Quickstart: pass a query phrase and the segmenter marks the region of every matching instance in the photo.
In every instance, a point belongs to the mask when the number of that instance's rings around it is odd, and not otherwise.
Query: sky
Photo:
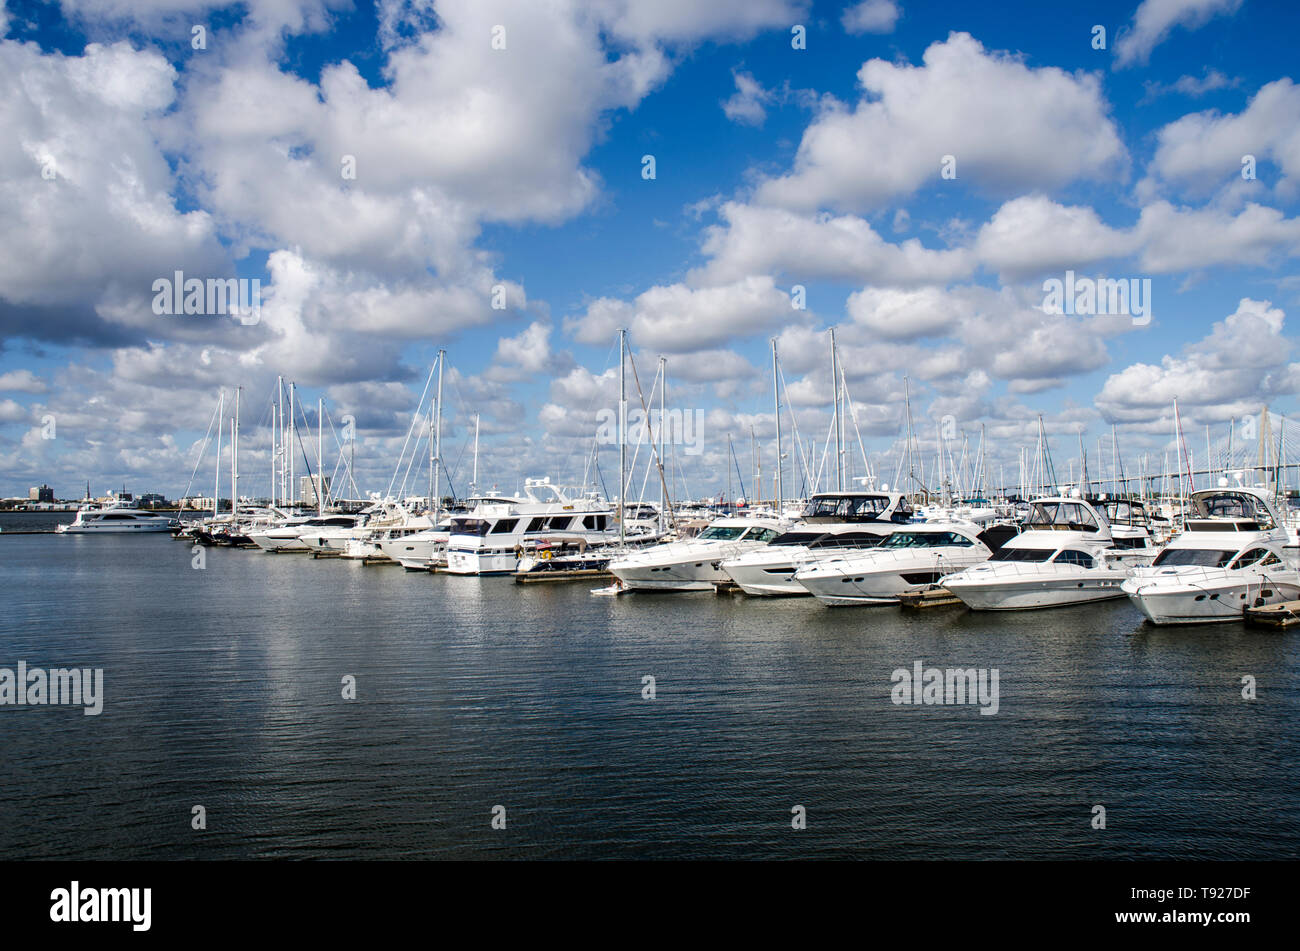
[[[1175,398],[1193,467],[1218,466],[1254,458],[1260,409],[1295,416],[1300,370],[1292,343],[1300,314],[1300,89],[1294,80],[1300,7],[1261,0],[1159,0],[1080,4],[777,0],[382,0],[250,0],[235,4],[194,0],[2,0],[0,33],[0,496],[48,482],[60,497],[127,491],[211,494],[215,463],[207,437],[223,391],[226,421],[240,387],[240,494],[269,494],[276,381],[293,381],[302,402],[297,472],[314,463],[318,399],[325,403],[326,472],[349,458],[359,492],[422,491],[429,465],[422,391],[443,349],[442,475],[459,495],[469,488],[477,416],[479,490],[514,491],[527,476],[617,491],[618,449],[600,428],[618,401],[618,331],[624,328],[647,401],[664,357],[667,405],[688,422],[668,435],[674,495],[754,494],[755,450],[768,498],[777,455],[771,346],[779,353],[784,495],[828,485],[832,383],[829,332],[834,327],[848,400],[848,476],[895,482],[906,439],[905,392],[930,485],[940,444],[956,465],[984,440],[989,482],[1015,484],[1022,453],[1036,449],[1040,415],[1059,475],[1086,449],[1090,472],[1158,470],[1171,455]],[[161,314],[159,284],[183,279],[259,281],[260,305],[253,314]],[[1132,292],[1122,313],[1048,303],[1050,289],[1106,279]],[[629,494],[656,498],[641,449]]]

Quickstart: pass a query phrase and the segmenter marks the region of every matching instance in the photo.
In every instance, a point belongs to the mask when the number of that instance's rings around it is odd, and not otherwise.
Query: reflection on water
[[[189,546],[167,538],[23,536],[0,540],[0,665],[104,667],[106,706],[98,718],[68,708],[0,707],[6,781],[0,789],[0,854],[7,858],[481,857],[1250,858],[1300,856],[1297,635],[1226,625],[1154,629],[1124,600],[1047,612],[979,614],[948,608],[906,614],[894,608],[827,609],[810,599],[752,600],[703,594],[591,598],[588,584],[519,586],[506,579],[430,576],[342,561],[224,549],[208,550],[205,570],[193,570]],[[975,706],[893,705],[891,673],[918,661],[926,666],[999,669],[1000,712],[984,717]],[[194,804],[207,808],[207,831],[189,827]],[[806,806],[807,829],[791,829],[792,806]],[[1258,700],[1241,699],[1246,674],[1257,678]],[[1106,807],[1107,829],[1090,827],[1095,804]],[[495,804],[506,809],[506,829],[490,825]],[[355,676],[357,700],[341,698],[347,675]],[[643,699],[644,677],[654,677],[655,700]]]

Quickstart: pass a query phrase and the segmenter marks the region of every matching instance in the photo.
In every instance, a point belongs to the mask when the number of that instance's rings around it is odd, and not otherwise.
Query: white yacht
[[[169,516],[134,508],[125,502],[114,502],[102,505],[92,504],[79,509],[73,522],[55,527],[58,533],[75,534],[135,534],[161,532],[169,532],[180,526],[178,520]]]
[[[579,495],[546,479],[527,479],[522,498],[480,500],[469,513],[452,517],[447,546],[447,573],[469,575],[509,574],[515,572],[519,557],[526,543],[544,540],[552,542],[585,540],[588,544],[607,543],[618,538],[618,526],[609,502],[593,495]]]
[[[912,510],[902,493],[851,491],[822,493],[812,496],[790,529],[773,539],[771,543],[723,561],[720,567],[725,574],[747,594],[752,596],[807,595],[807,590],[794,579],[795,573],[809,562],[841,552],[873,547],[912,519]]]
[[[278,552],[289,551],[308,551],[308,545],[303,542],[301,536],[305,533],[314,533],[326,528],[341,528],[355,526],[357,515],[331,514],[320,516],[295,516],[278,525],[250,532],[248,536],[251,541],[264,551]]]
[[[1300,599],[1300,575],[1284,558],[1288,535],[1279,512],[1263,490],[1249,487],[1222,488],[1194,491],[1185,515],[1185,529],[1169,541],[1150,567],[1138,569],[1121,587],[1148,620],[1156,624],[1200,623],[1243,619],[1243,608]]]
[[[394,534],[390,533],[375,542],[382,553],[408,570],[429,570],[446,565],[447,549],[452,523],[448,520],[435,525],[412,533]]]
[[[987,561],[999,543],[985,535],[979,525],[967,522],[927,522],[902,527],[886,538],[876,548],[818,560],[796,572],[793,579],[821,602],[831,606],[897,604],[901,594],[923,590],[946,576]]]
[[[986,562],[943,578],[943,586],[974,610],[1025,610],[1078,604],[1124,596],[1120,586],[1132,569],[1113,546],[1111,531],[1104,514],[1079,497],[1050,497],[1033,501],[1024,532],[1010,540]]]
[[[1149,564],[1159,550],[1156,529],[1142,501],[1118,498],[1103,499],[1100,504],[1111,530],[1113,548],[1118,549],[1120,559],[1135,566]]]
[[[747,518],[725,517],[714,521],[698,535],[686,540],[670,542],[623,554],[608,565],[623,590],[695,591],[712,589],[714,584],[729,580],[720,566],[721,562],[767,544],[780,535],[785,525],[774,518]]]

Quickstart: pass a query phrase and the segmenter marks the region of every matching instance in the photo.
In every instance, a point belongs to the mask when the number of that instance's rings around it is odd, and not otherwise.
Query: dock
[[[907,592],[899,595],[900,606],[904,608],[918,609],[961,604],[961,600],[945,588],[930,588],[916,592]]]
[[[513,572],[514,581],[521,584],[559,582],[596,579],[609,579],[613,577],[609,571],[602,569],[576,569],[574,570],[561,570],[530,572]]]
[[[1300,624],[1300,601],[1293,600],[1256,607],[1248,607],[1244,610],[1245,620],[1250,623],[1280,628],[1288,628]]]

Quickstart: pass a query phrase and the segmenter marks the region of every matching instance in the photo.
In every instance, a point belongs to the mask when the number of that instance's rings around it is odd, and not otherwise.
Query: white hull
[[[1069,606],[1123,597],[1125,593],[1120,586],[1127,576],[1126,572],[1103,569],[1094,569],[1078,572],[1064,572],[1054,577],[1048,575],[1011,577],[991,572],[987,578],[973,579],[969,577],[944,581],[944,586],[973,610],[994,611],[1028,610]]]
[[[90,525],[78,526],[71,524],[64,526],[60,526],[58,530],[60,534],[137,534],[170,532],[173,526],[169,521],[161,524],[149,524],[145,523],[95,526]]]
[[[1300,599],[1300,581],[1275,578],[1264,580],[1257,576],[1247,579],[1223,577],[1217,580],[1206,578],[1182,583],[1175,575],[1164,578],[1134,578],[1124,586],[1131,601],[1151,623],[1159,625],[1230,622],[1243,620],[1245,608],[1256,606],[1257,601],[1267,604]]]

